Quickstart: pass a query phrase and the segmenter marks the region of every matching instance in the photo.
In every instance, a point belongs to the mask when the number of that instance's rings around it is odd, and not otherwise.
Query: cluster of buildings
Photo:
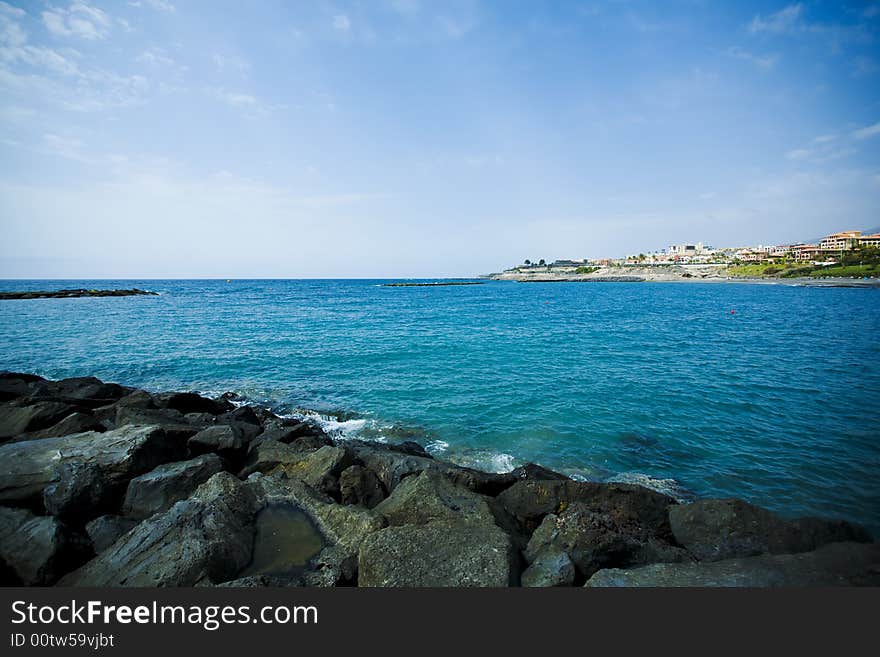
[[[626,256],[623,264],[726,264],[734,261],[760,263],[771,263],[786,260],[801,262],[833,262],[845,252],[861,248],[880,248],[880,233],[864,234],[860,231],[843,231],[826,236],[816,244],[762,245],[731,248],[716,248],[700,243],[671,245],[668,249],[652,253]]]
[[[734,262],[767,263],[786,261],[831,264],[836,261],[847,251],[864,248],[880,248],[880,233],[868,234],[850,230],[827,235],[816,244],[762,245],[742,247],[718,248],[700,242],[694,243],[674,244],[660,251],[630,255],[622,259],[602,259],[558,260],[548,263],[543,260],[536,262],[527,261],[514,269],[521,270],[550,268],[567,270],[585,267],[597,267],[619,265],[645,265],[708,264],[727,265]]]

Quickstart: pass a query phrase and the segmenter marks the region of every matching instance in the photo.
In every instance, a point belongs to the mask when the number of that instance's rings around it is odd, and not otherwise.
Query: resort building
[[[858,244],[860,247],[875,248],[880,248],[880,233],[874,233],[876,234],[863,235],[858,238]]]
[[[827,236],[820,241],[819,248],[825,251],[840,251],[852,249],[859,245],[859,241],[861,236],[861,231],[845,231],[833,234]]]

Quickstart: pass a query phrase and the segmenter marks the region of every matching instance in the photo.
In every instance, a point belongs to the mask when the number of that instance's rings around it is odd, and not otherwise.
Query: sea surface
[[[738,496],[790,516],[810,514],[859,520],[880,536],[880,289],[816,288],[787,285],[724,283],[532,283],[498,282],[456,287],[385,287],[373,280],[259,280],[149,281],[1,281],[0,290],[139,287],[161,293],[155,297],[52,299],[0,301],[0,369],[34,372],[52,378],[89,375],[153,390],[234,391],[286,414],[315,410],[326,427],[340,437],[419,441],[437,456],[500,472],[530,460],[584,479],[642,482],[685,499],[695,496]]]

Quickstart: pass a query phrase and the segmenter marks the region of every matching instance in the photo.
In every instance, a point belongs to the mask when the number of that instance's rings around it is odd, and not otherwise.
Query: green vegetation
[[[763,277],[768,276],[780,278],[788,278],[809,277],[813,278],[830,277],[880,277],[880,249],[864,248],[842,253],[837,264],[831,265],[816,265],[801,263],[787,262],[771,265],[764,263],[731,265],[727,270],[728,275],[738,277]]]
[[[576,268],[575,273],[578,274],[590,274],[594,272],[599,270],[599,267],[589,266],[582,266]]]

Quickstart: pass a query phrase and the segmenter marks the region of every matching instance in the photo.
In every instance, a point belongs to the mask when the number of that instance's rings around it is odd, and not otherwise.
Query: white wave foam
[[[449,443],[441,440],[433,440],[425,446],[426,451],[433,455],[437,455],[442,454],[447,451],[449,447]]]
[[[671,478],[660,479],[651,477],[643,473],[635,472],[623,472],[605,480],[610,483],[623,483],[639,485],[652,490],[668,495],[681,503],[693,501],[695,497],[693,493],[689,491],[677,481]]]

